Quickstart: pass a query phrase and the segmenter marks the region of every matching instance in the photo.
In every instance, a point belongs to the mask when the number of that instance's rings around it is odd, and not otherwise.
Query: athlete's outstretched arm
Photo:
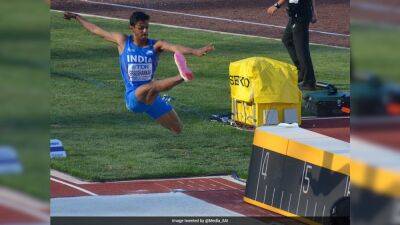
[[[90,32],[94,34],[104,38],[106,40],[110,41],[119,45],[123,46],[125,41],[126,36],[122,34],[117,32],[111,32],[107,31],[96,25],[88,21],[81,16],[80,15],[68,12],[64,12],[64,19],[70,20],[71,19],[75,19],[86,29]]]
[[[179,52],[183,54],[190,54],[201,57],[202,56],[214,50],[214,46],[211,44],[209,44],[201,48],[195,49],[187,47],[181,45],[177,45],[166,42],[167,41],[160,40],[155,44],[155,48],[161,51]]]

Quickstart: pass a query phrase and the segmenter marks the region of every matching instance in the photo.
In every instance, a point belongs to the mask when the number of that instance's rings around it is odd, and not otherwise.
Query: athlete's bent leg
[[[149,83],[142,85],[136,89],[135,94],[136,98],[140,101],[146,104],[152,104],[156,98],[159,93],[163,91],[167,91],[171,89],[175,86],[183,82],[184,81],[179,74],[178,76],[170,77],[165,79],[153,81]]]
[[[175,134],[177,134],[181,133],[183,126],[176,112],[172,109],[171,111],[162,116],[156,120],[159,124],[168,129]]]
[[[143,85],[136,89],[135,95],[138,100],[147,104],[152,104],[160,92],[169,90],[175,86],[181,83],[185,80],[186,81],[192,80],[194,78],[193,74],[189,68],[187,67],[186,60],[183,54],[179,53],[180,52],[175,52],[174,57],[179,73],[179,75],[161,80],[153,81],[147,84]]]

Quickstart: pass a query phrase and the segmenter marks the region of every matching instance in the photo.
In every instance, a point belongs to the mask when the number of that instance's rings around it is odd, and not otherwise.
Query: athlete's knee
[[[152,105],[154,101],[158,95],[159,92],[153,87],[155,86],[150,86],[147,93],[146,94],[145,98],[144,99],[144,103],[150,105],[151,103]]]

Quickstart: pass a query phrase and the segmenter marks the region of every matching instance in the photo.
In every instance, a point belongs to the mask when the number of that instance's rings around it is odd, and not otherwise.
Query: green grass
[[[145,115],[129,113],[125,108],[124,97],[124,87],[119,70],[118,53],[115,46],[97,37],[91,35],[76,23],[63,20],[61,14],[52,12],[51,21],[51,137],[62,139],[69,156],[65,159],[51,161],[51,167],[85,179],[99,181],[144,178],[179,177],[218,174],[226,174],[236,170],[241,177],[246,177],[251,151],[252,133],[237,130],[228,126],[207,121],[210,114],[230,111],[230,96],[228,82],[228,67],[230,62],[253,56],[267,56],[290,63],[289,57],[281,42],[260,38],[251,38],[163,27],[151,25],[151,38],[160,39],[193,47],[199,47],[210,42],[214,43],[216,51],[201,58],[188,57],[188,61],[196,76],[195,82],[183,84],[166,93],[176,98],[172,103],[184,123],[184,131],[180,136],[174,136]],[[344,89],[349,89],[349,50],[338,49],[320,46],[312,46],[312,55],[318,79],[333,83]],[[176,67],[172,59],[172,54],[167,53],[162,55],[156,77],[162,78],[177,74]],[[126,22],[89,18],[94,22],[108,30],[123,32],[128,32]]]
[[[393,81],[400,82],[400,78],[399,74],[400,70],[400,65],[398,61],[400,57],[400,46],[397,44],[400,36],[400,28],[395,26],[383,26],[378,24],[366,23],[352,22],[351,29],[352,57],[354,65],[355,71],[374,73],[380,77],[391,82]]]
[[[0,175],[0,186],[4,186],[43,200],[48,200],[49,196],[49,131],[48,124],[49,110],[48,106],[49,62],[48,6],[33,0],[18,0],[1,4],[0,11],[1,18],[0,25],[2,32],[0,32],[0,120],[0,146],[4,145],[13,147],[17,152],[23,168],[23,173],[15,175]]]

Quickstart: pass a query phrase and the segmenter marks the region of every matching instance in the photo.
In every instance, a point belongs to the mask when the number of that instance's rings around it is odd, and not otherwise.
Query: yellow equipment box
[[[267,123],[267,118],[273,110],[277,113],[278,122],[288,122],[285,119],[286,112],[290,111],[295,112],[296,122],[301,123],[301,92],[297,85],[297,68],[292,65],[272,59],[263,57],[253,57],[230,63],[229,71],[232,105],[232,118],[234,121],[254,126],[260,126]]]

